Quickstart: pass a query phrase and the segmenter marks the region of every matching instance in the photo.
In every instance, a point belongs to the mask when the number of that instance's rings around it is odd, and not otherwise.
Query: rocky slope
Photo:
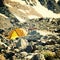
[[[0,0],[0,57],[1,57],[0,59],[3,60],[60,60],[60,0]],[[23,37],[15,38],[17,39],[13,40],[7,39],[8,33],[12,30],[16,28],[22,28],[26,29],[26,30],[28,34],[27,36]]]
[[[46,4],[44,4],[44,6],[43,5],[41,5],[44,1],[42,0],[40,2],[38,0],[31,0],[31,1],[28,1],[28,0],[11,0],[10,2],[5,0],[6,3],[5,4],[9,7],[10,10],[15,15],[16,14],[17,16],[19,16],[19,17],[24,17],[24,18],[35,18],[36,17],[37,18],[37,17],[51,17],[52,18],[54,17],[54,18],[59,18],[60,17],[60,11],[59,11],[60,9],[59,8],[60,8],[60,6],[56,2],[53,1],[50,1],[54,3],[50,4],[51,5],[51,8],[49,8],[50,6],[48,5],[49,3],[48,3],[49,1],[46,1]],[[56,12],[53,11],[56,10]],[[55,5],[57,6],[55,7]],[[18,10],[16,11],[16,9]],[[57,14],[56,12],[58,12]],[[17,13],[19,14],[17,15]],[[21,16],[21,14],[23,15]],[[13,11],[13,10],[15,10]],[[46,6],[45,6],[46,5]],[[45,7],[44,6],[45,6]],[[54,7],[55,7],[55,8]],[[27,15],[28,15],[28,16]],[[27,17],[26,17],[27,16]]]
[[[7,28],[12,27],[12,25],[7,17],[2,14],[0,14],[0,29],[4,29]],[[8,23],[7,24],[7,22],[8,22]]]
[[[60,1],[58,0],[51,0],[53,1],[49,0],[39,0],[41,4],[50,10],[56,13],[60,13],[60,7],[59,3]]]

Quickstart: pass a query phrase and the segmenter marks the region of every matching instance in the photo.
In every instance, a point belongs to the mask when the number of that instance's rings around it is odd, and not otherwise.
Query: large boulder
[[[21,47],[21,49],[25,49],[28,45],[29,44],[27,40],[25,39],[18,39],[18,42],[16,43],[16,47]]]

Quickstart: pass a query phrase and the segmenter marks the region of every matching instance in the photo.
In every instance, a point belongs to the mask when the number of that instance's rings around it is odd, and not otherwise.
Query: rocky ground
[[[0,7],[0,60],[60,60],[60,18],[47,18],[49,17],[45,18],[42,17],[38,18],[30,19],[26,19],[26,21],[22,23],[19,21],[15,15],[13,15],[12,11],[11,13],[7,6],[3,6],[5,7]],[[26,29],[26,30],[28,33],[28,35],[23,37],[16,38],[15,40],[7,39],[8,33],[12,30],[16,28],[22,28]]]
[[[51,23],[50,19],[51,21],[51,18],[38,18],[40,19],[29,20],[26,22],[22,23],[16,22],[15,24],[14,20],[12,23],[12,19],[10,22],[12,25],[13,22],[14,25],[12,28],[11,26],[9,27],[4,29],[0,29],[0,55],[4,57],[1,58],[5,60],[11,59],[9,60],[60,60],[60,34],[58,33],[60,33],[59,29],[60,29],[59,27],[60,25],[59,21],[60,19],[55,19],[53,18]],[[19,38],[21,37],[14,39],[16,40],[10,40],[5,37],[9,34],[6,34],[13,29],[18,28],[18,27],[21,28],[25,28],[27,30],[28,34],[27,36],[23,37]]]

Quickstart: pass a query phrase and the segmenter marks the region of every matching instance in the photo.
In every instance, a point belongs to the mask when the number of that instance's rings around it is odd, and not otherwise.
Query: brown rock
[[[0,60],[6,60],[3,54],[0,54]]]

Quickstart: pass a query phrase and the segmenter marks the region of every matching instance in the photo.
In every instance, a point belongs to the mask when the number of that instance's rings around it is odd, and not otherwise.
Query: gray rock
[[[34,55],[32,52],[31,54],[27,54],[29,55],[25,57],[24,60],[31,60]]]
[[[36,41],[38,40],[43,36],[39,35],[41,34],[36,31],[36,30],[32,30],[34,31],[29,32],[29,35],[25,37],[28,41]]]
[[[54,39],[51,39],[47,41],[46,44],[47,45],[53,45],[57,43]]]
[[[34,35],[38,33],[34,30],[30,32],[30,35]]]
[[[32,60],[45,60],[45,58],[43,54],[37,54],[33,56]]]
[[[16,51],[14,52],[19,52],[21,50],[17,49],[13,49]]]
[[[54,51],[54,48],[56,48],[55,45],[47,45],[43,48],[46,50]]]
[[[56,57],[60,58],[60,49],[56,51]]]
[[[0,20],[1,18],[0,23],[0,28],[3,28],[1,29],[12,27],[12,23],[11,25],[10,20],[2,16],[0,16]],[[7,22],[8,22],[8,23],[7,24]]]
[[[20,53],[21,57],[25,57],[29,54],[26,52],[22,52]]]
[[[16,47],[21,47],[21,49],[25,49],[29,43],[28,42],[26,39],[18,39],[18,42],[16,43]]]
[[[29,46],[26,47],[25,51],[29,53],[31,53],[33,49],[33,47],[29,45]]]

